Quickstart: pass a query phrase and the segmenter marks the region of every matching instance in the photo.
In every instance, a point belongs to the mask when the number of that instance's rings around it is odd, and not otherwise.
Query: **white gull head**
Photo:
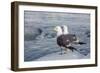
[[[61,26],[63,31],[61,32],[64,34],[69,34],[68,29],[69,28],[65,25],[63,25]]]
[[[57,36],[63,35],[62,34],[62,30],[60,26],[57,26],[54,28],[54,32],[55,30],[57,32]]]
[[[57,36],[59,36],[63,34],[68,34],[68,27],[65,25],[61,25],[63,26],[57,26],[53,29],[57,32]]]

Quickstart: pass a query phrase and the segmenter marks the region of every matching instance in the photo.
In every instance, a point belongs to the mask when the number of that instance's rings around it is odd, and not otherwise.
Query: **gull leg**
[[[65,48],[65,50],[64,54],[66,54],[68,49],[69,48]]]
[[[60,55],[64,54],[63,53],[62,50],[63,52],[63,48],[61,46],[61,51]]]
[[[64,53],[62,52],[63,50],[61,47],[61,55]]]

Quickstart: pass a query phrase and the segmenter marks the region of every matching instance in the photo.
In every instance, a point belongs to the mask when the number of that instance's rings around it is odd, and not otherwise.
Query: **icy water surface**
[[[90,15],[88,14],[73,13],[53,12],[47,12],[31,11],[24,11],[24,61],[37,61],[54,60],[58,60],[67,59],[65,60],[74,59],[85,59],[90,58]],[[68,27],[68,29],[71,34],[75,34],[79,37],[80,41],[87,43],[83,45],[74,45],[72,46],[78,49],[78,53],[77,51],[71,52],[72,51],[65,52],[67,53],[62,55],[58,54],[60,53],[60,48],[56,43],[56,34],[53,30],[55,26],[57,26],[58,25],[67,25]]]

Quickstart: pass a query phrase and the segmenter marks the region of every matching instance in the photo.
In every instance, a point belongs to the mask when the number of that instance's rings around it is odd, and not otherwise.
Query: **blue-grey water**
[[[72,13],[56,12],[48,12],[32,11],[24,11],[24,61],[37,61],[38,59],[42,59],[42,57],[43,57],[54,54],[55,53],[60,52],[60,48],[56,43],[56,32],[53,31],[54,27],[58,25],[67,25],[68,27],[68,29],[71,34],[75,34],[79,37],[80,41],[87,43],[85,44],[80,46],[72,45],[79,50],[78,51],[78,52],[82,53],[78,55],[80,55],[83,54],[83,55],[79,57],[79,59],[82,59],[84,54],[84,57],[85,55],[84,59],[85,58],[90,58],[90,14],[76,13]],[[50,59],[52,60],[56,60],[56,55],[55,58]],[[67,59],[66,57],[62,59]],[[45,59],[48,60],[49,56],[48,58]],[[44,59],[43,59],[44,61],[46,60]]]

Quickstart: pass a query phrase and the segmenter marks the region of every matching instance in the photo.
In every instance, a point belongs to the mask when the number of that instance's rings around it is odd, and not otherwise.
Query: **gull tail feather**
[[[81,45],[85,44],[87,44],[83,42],[79,42],[77,43]]]

